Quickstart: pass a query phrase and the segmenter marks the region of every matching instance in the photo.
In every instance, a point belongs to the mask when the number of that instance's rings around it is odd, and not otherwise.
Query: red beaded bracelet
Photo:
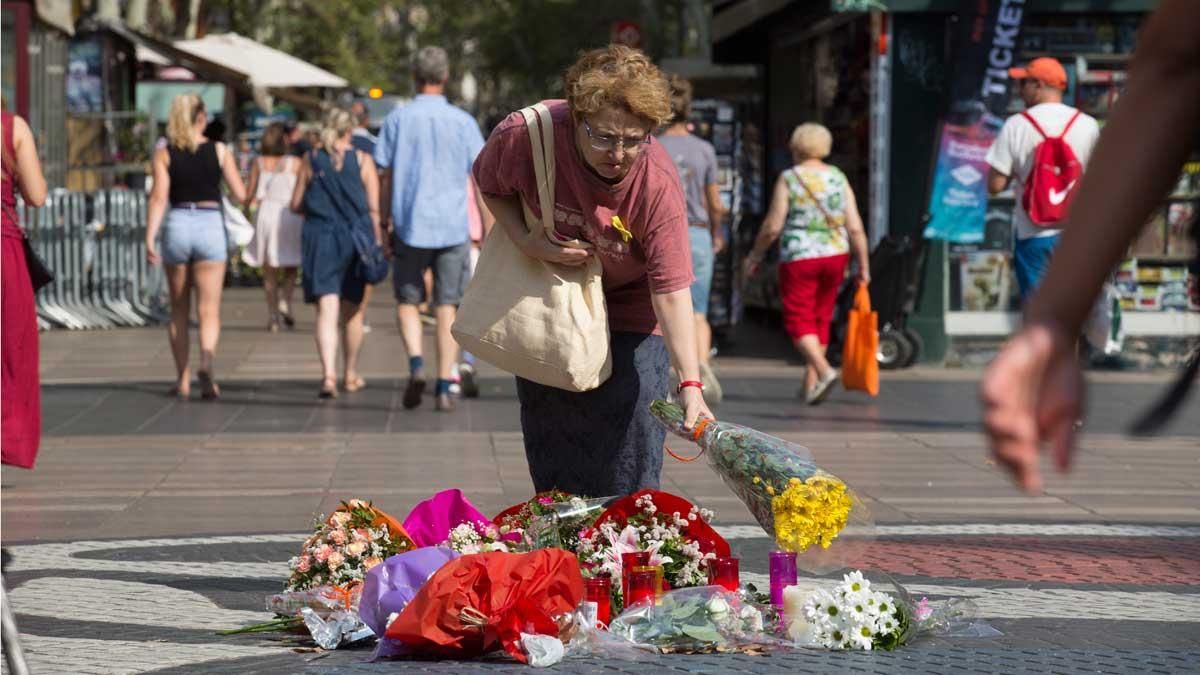
[[[683,389],[689,387],[693,387],[701,390],[702,391],[704,390],[704,386],[702,382],[689,380],[687,381],[681,381],[677,389],[677,394],[681,393]]]

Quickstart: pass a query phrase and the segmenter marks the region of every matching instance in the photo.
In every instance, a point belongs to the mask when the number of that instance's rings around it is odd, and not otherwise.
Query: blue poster
[[[951,107],[940,125],[939,141],[928,210],[930,218],[924,234],[926,238],[961,243],[977,243],[983,241],[985,216],[988,198],[987,189],[988,167],[985,156],[1003,124],[1002,116],[1009,99],[1008,68],[1015,65],[1025,0],[976,0],[959,17],[960,30],[955,49],[955,71],[951,85]]]

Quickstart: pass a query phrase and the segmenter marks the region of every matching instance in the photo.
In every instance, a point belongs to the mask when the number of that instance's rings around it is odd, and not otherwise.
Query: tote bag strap
[[[544,233],[548,240],[557,245],[575,248],[591,248],[589,243],[576,239],[564,239],[557,235],[554,222],[554,203],[556,167],[553,124],[549,108],[543,102],[524,108],[520,111],[526,123],[532,147],[532,158]]]

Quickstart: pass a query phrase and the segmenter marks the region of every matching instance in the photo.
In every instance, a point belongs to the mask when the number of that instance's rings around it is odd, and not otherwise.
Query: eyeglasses
[[[595,134],[586,119],[582,119],[582,124],[586,134],[589,138],[591,147],[598,151],[614,151],[621,148],[630,153],[639,151],[641,146],[650,142],[650,133],[640,137],[617,137]]]

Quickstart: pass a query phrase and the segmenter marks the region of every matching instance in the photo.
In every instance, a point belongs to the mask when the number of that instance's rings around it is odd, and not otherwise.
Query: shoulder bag
[[[595,389],[610,377],[612,364],[607,316],[599,258],[591,256],[585,265],[574,267],[545,262],[525,255],[510,238],[503,226],[494,227],[484,244],[475,274],[462,299],[452,333],[462,347],[480,358],[519,377],[548,386],[576,392]],[[541,230],[553,244],[576,248],[591,248],[586,242],[575,240],[563,241],[554,234],[554,192],[555,170],[553,127],[549,109],[542,103],[521,110],[529,132],[541,217],[539,221],[523,201],[525,225],[532,231]]]

